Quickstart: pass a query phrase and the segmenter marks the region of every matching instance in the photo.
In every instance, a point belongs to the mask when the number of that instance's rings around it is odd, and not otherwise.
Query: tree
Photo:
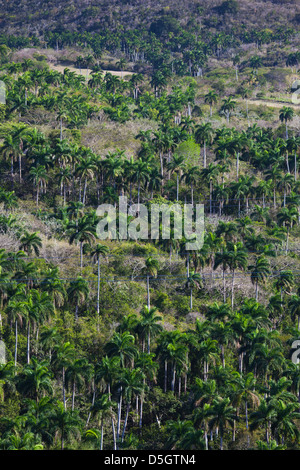
[[[74,231],[71,233],[69,241],[71,245],[74,241],[79,242],[80,246],[80,267],[82,270],[83,264],[83,247],[84,243],[90,245],[95,241],[96,237],[95,228],[94,224],[89,215],[86,215],[81,218],[74,224],[70,223],[69,228]]]
[[[78,316],[79,306],[85,302],[88,296],[89,292],[89,288],[88,283],[85,279],[80,276],[73,280],[71,281],[67,291],[68,298],[70,303],[74,305],[75,303],[75,321],[79,320],[78,319]]]
[[[247,254],[241,242],[237,242],[236,244],[228,242],[228,265],[232,273],[231,305],[233,309],[234,303],[234,284],[235,272],[237,268],[245,269],[247,264]]]
[[[288,303],[289,310],[292,318],[294,321],[296,316],[298,320],[298,330],[300,330],[300,296],[295,294],[293,294],[290,299]]]
[[[288,127],[287,123],[292,120],[294,116],[294,112],[293,108],[288,107],[284,106],[284,107],[280,109],[279,113],[279,117],[281,122],[285,122],[286,128],[286,141],[288,138]]]
[[[59,431],[61,443],[61,450],[64,450],[65,446],[65,440],[69,438],[70,436],[74,435],[78,439],[80,436],[80,430],[82,422],[78,415],[78,411],[72,411],[66,410],[64,404],[60,402],[57,402],[52,419],[53,424],[55,428]]]
[[[229,398],[216,398],[212,403],[210,411],[211,417],[209,421],[209,427],[212,429],[217,427],[220,435],[220,450],[223,450],[223,441],[224,431],[227,425],[233,426],[234,421],[238,419],[235,409],[231,406]]]
[[[106,245],[98,244],[97,244],[91,253],[92,258],[97,261],[97,270],[98,274],[97,279],[97,314],[99,318],[100,310],[100,278],[101,274],[100,267],[100,260],[101,256],[105,256],[109,253],[109,249]]]
[[[158,260],[154,259],[154,258],[150,256],[146,259],[145,264],[144,271],[146,275],[147,283],[147,306],[149,310],[150,308],[150,277],[156,277],[159,268],[159,264]]]
[[[142,339],[143,349],[142,349],[144,353],[144,342],[147,337],[147,353],[150,354],[150,342],[152,338],[158,335],[162,330],[162,325],[158,323],[162,320],[162,317],[156,314],[158,309],[155,307],[150,308],[145,306],[141,311],[141,318],[137,325],[137,329]]]
[[[225,114],[228,123],[229,123],[230,117],[233,112],[235,109],[236,105],[236,101],[233,100],[232,97],[228,97],[228,98],[223,99],[223,103],[220,109],[221,113]]]
[[[218,100],[218,96],[216,92],[214,90],[210,90],[204,97],[205,103],[208,103],[210,106],[210,116],[212,116],[212,108],[213,104],[216,104]]]
[[[22,393],[26,396],[32,397],[38,402],[41,392],[46,392],[51,395],[53,391],[52,382],[52,375],[51,371],[47,368],[47,362],[45,361],[40,362],[37,358],[33,357],[31,360],[30,364],[25,365],[21,374],[18,375],[18,382],[17,386]]]
[[[78,389],[84,385],[85,381],[91,378],[92,372],[92,367],[85,358],[77,358],[69,364],[67,368],[65,377],[67,387],[70,382],[72,389],[72,411],[74,411],[75,403],[75,398],[76,388]]]
[[[177,182],[176,187],[176,201],[180,200],[179,199],[179,189],[180,173],[184,167],[184,156],[180,156],[174,155],[172,161],[168,163],[167,167],[173,174],[173,172],[176,173]]]
[[[193,288],[196,287],[199,289],[202,283],[202,279],[200,274],[193,271],[191,271],[188,278],[186,283],[187,285],[190,289],[190,309],[192,312],[193,304],[193,297],[192,299]]]
[[[33,182],[36,187],[36,204],[38,208],[39,203],[39,199],[40,187],[45,193],[46,184],[48,180],[48,175],[45,166],[41,165],[37,165],[39,166],[33,167],[31,168],[30,172],[30,176],[33,181]]]
[[[93,417],[98,416],[100,423],[100,438],[99,440],[97,429],[91,429],[87,430],[85,436],[90,439],[95,439],[99,442],[100,446],[100,450],[104,450],[103,449],[104,423],[106,419],[111,418],[109,419],[114,419],[114,415],[113,408],[115,404],[109,398],[108,394],[104,394],[100,397],[99,397],[91,407],[91,412]]]
[[[248,269],[251,270],[251,281],[254,286],[255,284],[255,298],[257,302],[258,300],[258,287],[259,283],[265,283],[265,281],[267,277],[271,272],[270,268],[270,264],[269,262],[263,254],[256,259],[255,265],[252,265],[248,266]]]
[[[210,122],[207,123],[198,125],[195,129],[195,141],[202,146],[203,146],[203,168],[206,168],[206,145],[212,143],[214,134],[214,131],[212,127]]]
[[[106,343],[105,348],[105,352],[107,353],[108,357],[112,357],[116,356],[120,359],[121,367],[125,368],[127,362],[132,362],[137,354],[137,350],[135,344],[134,336],[129,333],[125,331],[126,332],[120,333],[115,332],[110,340]]]
[[[27,255],[32,255],[33,251],[37,257],[40,253],[40,249],[42,246],[42,239],[38,236],[38,232],[29,233],[26,229],[23,235],[21,236],[19,249],[24,251]]]
[[[294,207],[290,207],[292,208],[283,208],[278,212],[277,217],[277,218],[279,225],[286,227],[287,232],[286,241],[286,253],[288,252],[289,246],[289,235],[292,228],[295,223],[295,226],[298,222],[298,210]]]
[[[20,300],[19,295],[16,299],[12,298],[10,300],[7,306],[7,312],[11,321],[15,323],[15,342],[14,363],[16,367],[17,365],[18,343],[18,322],[22,327],[23,321],[27,315],[27,307],[24,295],[24,299]]]

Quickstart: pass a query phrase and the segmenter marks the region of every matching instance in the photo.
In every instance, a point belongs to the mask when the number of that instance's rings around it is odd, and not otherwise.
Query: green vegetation
[[[294,342],[300,339],[299,239],[300,235],[299,110],[291,98],[291,86],[298,77],[299,12],[291,16],[288,7],[280,4],[280,16],[275,3],[262,3],[230,0],[211,6],[202,1],[183,4],[159,2],[150,9],[138,2],[111,2],[77,8],[80,2],[65,2],[64,10],[49,1],[38,12],[30,0],[21,8],[14,2],[2,5],[7,16],[0,39],[0,79],[6,85],[6,103],[0,106],[0,337],[6,347],[6,360],[0,363],[0,448],[4,450],[115,449],[147,450],[300,449],[300,365],[293,360]],[[140,204],[205,204],[205,232],[203,248],[187,252],[185,238],[178,239],[172,226],[170,240],[123,240],[121,231],[116,239],[99,240],[97,206],[105,203],[117,205],[120,195],[126,196],[131,211],[124,223],[128,225]]]

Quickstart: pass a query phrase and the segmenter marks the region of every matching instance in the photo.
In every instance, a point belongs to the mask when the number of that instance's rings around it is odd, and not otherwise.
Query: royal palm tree
[[[220,109],[221,112],[225,114],[227,121],[229,124],[230,117],[236,106],[236,101],[234,101],[232,97],[228,97],[228,98],[223,99],[223,103]]]
[[[34,252],[36,256],[39,256],[40,252],[40,248],[42,248],[42,239],[38,236],[38,232],[29,233],[29,232],[25,230],[23,235],[20,238],[20,244],[19,249],[24,251],[26,254],[30,256]]]
[[[285,122],[286,128],[286,139],[288,139],[288,121],[291,121],[293,118],[295,113],[294,112],[293,108],[284,106],[284,107],[280,109],[279,113],[279,117],[281,122]]]
[[[150,354],[150,343],[151,339],[159,334],[163,330],[162,326],[159,322],[162,320],[162,316],[157,315],[157,307],[148,308],[146,305],[140,312],[142,318],[138,322],[136,327],[139,334],[142,339],[143,348],[142,349],[144,353],[144,346],[145,338],[147,338],[147,353]]]
[[[94,248],[91,253],[92,258],[97,261],[97,273],[98,271],[97,280],[97,314],[99,318],[100,310],[100,280],[101,274],[100,267],[101,269],[100,262],[101,256],[105,257],[109,252],[109,248],[105,245],[99,244],[97,244]]]
[[[228,265],[232,273],[232,278],[231,299],[231,303],[232,309],[234,304],[234,282],[236,269],[241,268],[239,269],[245,270],[247,263],[247,254],[241,242],[237,242],[236,244],[229,242],[228,245]]]
[[[193,295],[192,297],[193,292],[193,288],[196,287],[198,290],[202,284],[202,278],[200,274],[193,271],[191,271],[188,278],[186,282],[187,285],[190,289],[190,309],[192,312],[193,306]]]
[[[86,215],[74,223],[69,223],[69,227],[72,231],[69,241],[71,244],[78,241],[80,245],[80,267],[82,270],[83,264],[83,245],[85,244],[90,245],[94,242],[96,238],[96,234],[95,227],[89,215]]]
[[[206,146],[212,143],[213,142],[214,132],[210,122],[202,124],[201,124],[195,127],[195,142],[203,146],[203,168],[206,168]]]
[[[205,103],[208,103],[210,107],[210,116],[212,116],[212,109],[213,105],[217,103],[218,99],[218,95],[217,94],[214,90],[210,90],[204,97]]]
[[[212,403],[210,411],[211,417],[209,421],[209,425],[210,429],[217,428],[220,436],[220,450],[223,450],[223,441],[224,431],[228,424],[232,427],[234,423],[238,418],[236,414],[236,410],[234,408],[230,403],[230,398],[217,398]]]
[[[171,173],[176,173],[176,177],[177,181],[176,186],[176,201],[180,200],[179,199],[179,188],[180,174],[184,168],[184,163],[185,157],[183,156],[178,155],[174,155],[172,161],[167,164],[167,169],[171,171]]]
[[[79,306],[83,304],[86,300],[88,296],[89,292],[89,288],[88,283],[85,279],[80,276],[75,279],[71,281],[67,291],[68,298],[70,303],[74,305],[75,303],[75,321],[79,320],[78,319],[78,316]]]
[[[248,266],[248,269],[251,270],[251,281],[254,286],[255,284],[255,298],[257,302],[258,300],[258,289],[259,283],[260,283],[264,284],[267,277],[271,272],[270,268],[270,264],[267,258],[263,255],[262,255],[257,258],[256,259],[255,265],[252,265]]]
[[[159,261],[154,258],[150,256],[146,259],[145,264],[144,271],[146,275],[147,285],[147,306],[149,310],[150,308],[150,278],[152,277],[156,277],[159,269]]]

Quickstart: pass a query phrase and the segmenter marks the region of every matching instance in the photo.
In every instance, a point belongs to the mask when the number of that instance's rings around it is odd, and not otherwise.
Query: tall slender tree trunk
[[[234,282],[235,274],[235,270],[233,270],[232,275],[232,287],[231,291],[232,289],[231,296],[231,305],[233,309],[234,306]]]
[[[150,277],[151,276],[147,275],[147,306],[149,310],[150,308]]]
[[[16,367],[17,364],[17,357],[18,341],[18,328],[17,319],[15,322],[15,346],[14,363]]]

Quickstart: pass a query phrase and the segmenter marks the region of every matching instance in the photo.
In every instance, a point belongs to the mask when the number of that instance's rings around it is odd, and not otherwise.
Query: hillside
[[[300,10],[298,2],[274,1],[159,2],[103,1],[30,2],[0,2],[0,79],[6,98],[0,105],[0,450],[87,450],[159,452],[217,450],[300,450],[300,368],[299,364],[300,316],[300,106],[295,99],[295,84],[299,78],[299,42]],[[189,250],[190,236],[183,221],[191,206],[195,217],[197,205],[204,208],[203,245]],[[151,216],[157,205],[171,211],[170,220],[161,217],[155,237]],[[126,197],[126,214],[119,213],[121,198]],[[108,237],[100,236],[104,220]],[[149,235],[141,237],[141,230],[146,227]],[[193,218],[192,227],[196,232],[197,220]]]

